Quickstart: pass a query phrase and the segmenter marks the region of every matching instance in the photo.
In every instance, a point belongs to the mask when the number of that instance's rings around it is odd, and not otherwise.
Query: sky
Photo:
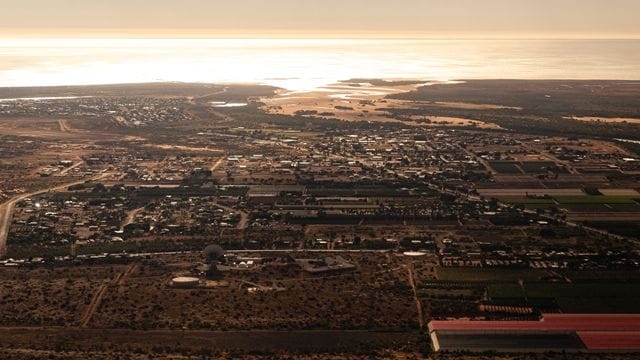
[[[105,36],[128,37],[142,36],[165,37],[281,36],[286,37],[323,36],[404,36],[461,37],[465,38],[486,37],[627,38],[640,38],[640,0],[349,0],[75,0],[0,0],[0,37],[64,37]]]

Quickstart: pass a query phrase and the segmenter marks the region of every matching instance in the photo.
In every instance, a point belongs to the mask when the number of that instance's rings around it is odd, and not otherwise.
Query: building
[[[546,352],[550,351],[585,352],[640,352],[640,314],[546,314],[538,321],[472,321],[468,320],[432,321],[428,324],[428,330],[435,351],[460,351],[483,352],[487,351],[510,352]]]

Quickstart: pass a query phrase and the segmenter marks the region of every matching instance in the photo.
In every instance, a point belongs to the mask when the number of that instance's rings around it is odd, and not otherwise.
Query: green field
[[[640,199],[636,196],[609,196],[597,195],[595,196],[557,196],[553,198],[559,203],[558,207],[566,209],[572,212],[597,212],[601,213],[616,212],[631,212],[640,211]]]
[[[506,203],[517,205],[522,205],[529,209],[547,209],[554,206],[576,212],[640,212],[640,197],[636,196],[610,196],[598,195],[594,196],[584,195],[574,195],[568,196],[557,196],[541,198],[529,197],[518,197],[514,196],[506,197],[500,197],[499,200]]]
[[[499,173],[504,174],[520,174],[524,173],[529,174],[539,174],[546,173],[550,169],[561,172],[566,172],[566,170],[559,168],[553,161],[490,161],[490,164],[493,169]]]
[[[520,167],[527,173],[534,173],[532,174],[541,173],[545,173],[551,168],[556,169],[557,165],[551,161],[525,161],[520,163]]]
[[[607,204],[608,207],[610,207],[612,211],[621,212],[640,212],[640,204]]]
[[[410,196],[409,191],[390,187],[378,186],[374,186],[370,187],[346,188],[309,188],[308,191],[311,196],[320,197],[378,197],[382,198],[389,197],[406,197]]]
[[[581,271],[577,270],[573,271],[569,270],[564,272],[564,274],[574,281],[579,282],[627,282],[631,281],[636,282],[640,282],[640,271],[630,270],[597,270]]]
[[[498,199],[502,202],[511,204],[516,205],[521,205],[528,209],[548,209],[557,205],[552,198],[540,198],[518,197],[501,197]]]
[[[526,204],[524,205],[531,204],[555,204],[554,200],[551,198],[544,198],[522,197],[500,197],[499,200],[504,202],[516,204]]]
[[[640,287],[637,283],[617,282],[558,283],[525,283],[524,287],[526,295],[530,302],[538,302],[538,299],[546,299],[553,298],[563,312],[572,313],[640,313]],[[488,286],[489,295],[494,301],[519,299],[522,304],[526,304],[521,287],[515,283],[510,284],[493,284]]]
[[[522,279],[533,281],[540,280],[549,274],[546,271],[537,269],[508,269],[468,268],[449,268],[439,267],[435,269],[438,280],[447,281],[472,282],[476,281],[481,282],[493,281],[498,282],[506,282],[515,281]]]
[[[553,197],[558,203],[563,204],[636,204],[640,201],[640,197],[636,196],[606,196],[602,195],[590,196],[584,195],[586,196],[555,196]]]
[[[538,204],[523,204],[525,208],[525,209],[530,210],[539,210],[537,209],[543,210],[547,210],[557,205],[553,204],[545,204],[542,203]]]
[[[520,163],[516,162],[496,161],[492,161],[491,160],[490,165],[496,172],[503,174],[522,174],[522,173],[521,169],[517,166]]]
[[[584,224],[587,226],[596,228],[604,230],[618,235],[632,237],[640,238],[640,223],[631,221],[586,221]]]
[[[607,204],[591,203],[569,203],[567,204],[560,204],[559,207],[568,210],[572,212],[609,212],[613,210],[605,205]]]

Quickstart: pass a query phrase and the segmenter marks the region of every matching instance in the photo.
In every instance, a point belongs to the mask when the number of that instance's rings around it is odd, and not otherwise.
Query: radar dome
[[[203,255],[205,258],[207,262],[212,262],[221,261],[224,257],[224,252],[223,248],[218,245],[208,245],[203,251]]]

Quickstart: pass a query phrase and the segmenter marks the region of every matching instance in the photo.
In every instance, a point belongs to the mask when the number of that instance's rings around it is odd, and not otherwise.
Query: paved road
[[[84,182],[98,180],[109,175],[107,172],[94,177],[67,183],[55,186],[41,190],[19,195],[9,200],[0,206],[0,257],[6,255],[7,245],[7,240],[8,236],[15,204],[27,198],[52,191],[56,191],[63,190],[71,186],[86,183]]]
[[[12,216],[15,204],[30,197],[49,192],[63,190],[71,186],[81,184],[89,181],[93,181],[101,179],[110,175],[109,173],[105,173],[98,176],[51,187],[41,190],[20,195],[15,197],[0,205],[0,257],[6,254],[7,239],[11,223]],[[215,205],[230,212],[239,213],[241,218],[237,226],[238,229],[246,229],[248,225],[249,219],[248,213],[226,206],[216,203]],[[170,185],[169,187],[177,187],[177,185]],[[135,216],[135,213],[131,215]]]
[[[248,227],[249,217],[248,213],[245,212],[240,210],[236,209],[223,205],[220,204],[216,202],[217,203],[212,203],[216,206],[230,212],[235,213],[239,213],[241,217],[241,218],[237,225],[237,229],[245,230]]]
[[[301,250],[291,249],[268,249],[250,250],[225,250],[225,253],[235,254],[258,253],[289,253],[293,254],[298,253],[366,253],[383,253],[394,252],[391,250],[356,249],[339,249],[335,250],[323,249],[305,249]],[[169,255],[188,254],[199,253],[202,251],[178,251],[174,252],[151,252],[132,254],[131,255],[142,257],[148,256]]]

